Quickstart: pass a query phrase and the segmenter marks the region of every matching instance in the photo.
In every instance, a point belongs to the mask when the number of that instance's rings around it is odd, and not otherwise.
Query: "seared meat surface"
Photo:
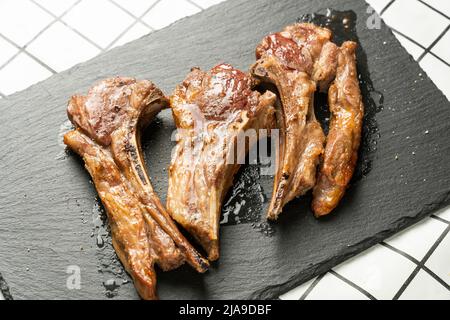
[[[180,233],[153,190],[142,159],[140,144],[140,132],[168,102],[160,90],[148,81],[139,81],[129,78],[114,78],[105,80],[90,89],[87,96],[73,96],[68,105],[68,116],[77,129],[66,134],[63,141],[84,159],[86,168],[91,175],[100,198],[105,207],[111,229],[113,244],[117,254],[127,271],[132,276],[136,289],[143,299],[156,299],[156,278],[154,268],[155,262],[162,270],[170,270],[178,267],[186,261],[200,272],[206,271],[208,264]]]
[[[268,214],[268,219],[276,220],[286,204],[295,198],[303,195],[316,185],[316,177],[317,167],[324,153],[325,135],[314,114],[314,94],[316,90],[327,91],[337,72],[342,74],[344,68],[351,68],[356,78],[356,67],[347,66],[351,61],[343,59],[341,52],[345,50],[346,44],[340,50],[331,40],[332,34],[330,30],[307,23],[301,23],[286,27],[283,31],[269,35],[263,39],[256,49],[257,62],[251,67],[251,74],[261,84],[268,83],[276,85],[282,105],[277,111],[277,119],[280,130],[280,144],[277,156],[277,170],[275,176],[274,188]],[[348,124],[335,119],[332,124],[332,128],[327,144],[327,153],[325,159],[325,164],[330,162],[331,157],[337,159],[343,157],[338,153],[344,150],[330,150],[332,141],[341,140],[334,137],[348,131]],[[325,193],[320,190],[326,186],[329,194],[331,188],[321,182],[320,186],[316,187],[315,194],[317,198],[321,195],[320,205],[317,199],[313,208],[317,209],[324,204]],[[359,91],[343,89],[341,96],[353,95],[353,100],[360,96],[357,80],[355,86]],[[330,95],[337,91],[336,86],[346,86],[349,82],[343,84],[342,75],[330,89]],[[341,180],[344,191],[348,182]],[[325,165],[321,171],[327,172],[329,165]],[[362,127],[354,126],[355,131],[360,131]],[[357,152],[360,142],[354,144]],[[355,139],[359,141],[360,136],[355,135]],[[336,112],[335,118],[339,117]]]
[[[360,143],[363,118],[364,114],[364,106],[362,100],[357,73],[355,52],[357,44],[353,42],[344,42],[339,51],[336,77],[329,90],[329,103],[331,114],[330,128],[328,134],[323,163],[321,165],[317,184],[313,191],[313,198],[312,209],[317,217],[329,214],[338,204],[342,197],[352,177],[356,165]]]
[[[210,260],[217,260],[219,256],[219,224],[222,202],[233,181],[233,177],[238,170],[242,159],[256,139],[251,139],[246,147],[235,150],[240,135],[247,134],[249,129],[253,129],[253,133],[257,134],[259,129],[269,129],[275,126],[274,110],[275,96],[271,91],[261,94],[252,90],[251,78],[247,74],[222,63],[206,73],[196,67],[176,89],[170,99],[171,106],[178,131],[176,148],[173,153],[169,174],[169,187],[167,199],[167,209],[175,220],[191,233],[207,252]]]
[[[331,32],[326,29],[317,27],[311,24],[297,24],[286,28],[281,32],[266,36],[256,50],[256,56],[258,60],[251,70],[254,77],[260,81],[272,83],[277,87],[281,100],[281,109],[278,113],[278,123],[281,131],[280,136],[280,145],[277,156],[277,171],[275,176],[274,189],[268,213],[268,219],[276,220],[285,205],[296,197],[303,195],[315,185],[316,179],[316,169],[323,151],[323,146],[325,138],[323,131],[314,114],[314,94],[318,83],[325,88],[333,76],[333,54],[335,46],[330,42]]]

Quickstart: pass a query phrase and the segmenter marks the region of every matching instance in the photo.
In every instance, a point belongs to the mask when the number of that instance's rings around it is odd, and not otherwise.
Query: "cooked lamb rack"
[[[252,75],[261,82],[269,82],[276,86],[281,99],[281,109],[278,113],[278,123],[281,130],[277,167],[272,198],[267,217],[272,220],[276,220],[285,205],[296,197],[303,195],[315,185],[316,177],[316,169],[323,151],[325,136],[321,127],[315,117],[314,110],[314,93],[318,84],[324,91],[334,75],[334,53],[337,47],[330,42],[331,34],[329,30],[309,24],[297,24],[287,27],[281,32],[266,36],[256,50],[256,56],[258,60],[251,68]]]
[[[355,52],[357,44],[353,42],[345,42],[339,50],[336,77],[333,83],[330,87],[328,96],[331,115],[330,126],[325,150],[323,163],[321,165],[317,184],[314,188],[313,195],[312,209],[317,217],[329,214],[338,204],[344,194],[353,174],[356,165],[360,143],[364,110],[357,73]]]
[[[82,157],[95,185],[101,200],[105,207],[111,229],[113,244],[117,254],[127,271],[132,276],[136,289],[143,299],[156,299],[156,278],[154,268],[155,262],[162,270],[170,270],[178,267],[186,261],[199,272],[205,272],[209,264],[188,242],[179,231],[153,190],[142,159],[140,144],[140,131],[164,108],[168,106],[168,101],[159,89],[148,81],[139,81],[129,78],[113,78],[102,81],[90,89],[87,96],[73,96],[68,104],[68,116],[77,129],[65,134],[64,141],[67,145]]]
[[[176,148],[173,153],[169,174],[169,187],[167,199],[167,209],[175,220],[191,233],[207,252],[210,260],[217,260],[219,256],[219,224],[222,202],[233,181],[233,177],[239,168],[242,158],[251,146],[241,148],[235,153],[238,136],[245,133],[250,128],[256,132],[260,129],[269,129],[275,126],[274,109],[275,95],[269,91],[262,94],[252,90],[251,78],[246,74],[226,64],[222,64],[215,67],[207,73],[195,68],[176,89],[170,100],[172,111],[178,131]]]
[[[316,170],[324,151],[325,135],[314,114],[314,94],[317,89],[323,92],[327,91],[336,74],[340,49],[331,40],[332,34],[330,30],[307,23],[299,23],[285,28],[282,32],[272,34],[264,38],[255,51],[258,61],[251,67],[251,74],[261,84],[268,83],[276,85],[281,101],[281,106],[277,113],[278,124],[281,130],[276,174],[273,193],[268,213],[268,219],[276,220],[286,204],[295,198],[304,194],[316,185]],[[338,122],[332,131],[329,140],[340,132],[348,131],[342,122]],[[326,194],[317,187],[315,193],[316,197]],[[325,201],[322,197],[319,203],[317,199],[314,211]],[[334,85],[329,93],[337,91]],[[334,154],[334,158],[339,158],[339,154]],[[357,69],[353,69],[354,77]],[[329,153],[326,158],[333,156]],[[345,67],[341,63],[339,68]],[[324,181],[320,185],[325,187]],[[347,182],[342,186],[344,190]],[[356,149],[360,146],[355,143]],[[321,171],[326,171],[329,166]],[[325,159],[325,163],[331,161]]]

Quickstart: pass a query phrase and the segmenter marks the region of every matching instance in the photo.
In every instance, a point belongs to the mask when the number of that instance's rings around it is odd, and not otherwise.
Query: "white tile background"
[[[133,40],[169,24],[181,18],[201,11],[224,0],[0,0],[0,98],[5,99],[9,95],[91,58],[104,51]],[[280,297],[284,299],[450,299],[450,209],[442,211],[342,264],[329,272],[306,283]],[[450,100],[450,0],[369,0],[370,4],[383,18],[403,45]]]

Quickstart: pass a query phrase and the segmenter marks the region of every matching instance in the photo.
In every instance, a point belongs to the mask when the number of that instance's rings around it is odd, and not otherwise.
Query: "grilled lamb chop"
[[[204,72],[195,67],[181,85],[177,87],[170,99],[171,106],[178,131],[176,148],[173,153],[169,174],[169,187],[167,199],[167,209],[175,220],[191,233],[207,252],[210,260],[217,260],[219,256],[219,222],[222,202],[233,181],[233,177],[240,167],[241,160],[252,146],[248,145],[235,151],[239,135],[245,134],[246,130],[253,129],[255,133],[260,129],[270,129],[275,125],[273,104],[276,98],[270,91],[263,94],[251,90],[252,83],[248,75],[228,65],[223,64],[215,67],[210,72]]]
[[[330,42],[331,32],[327,29],[318,27],[312,24],[303,23],[286,27],[283,31],[265,37],[256,50],[256,56],[258,60],[251,68],[252,75],[261,83],[270,83],[276,86],[281,99],[281,109],[277,112],[278,124],[281,130],[280,137],[280,142],[273,194],[268,213],[268,219],[276,220],[285,205],[296,197],[303,195],[315,185],[316,179],[316,168],[322,155],[325,138],[323,131],[314,114],[314,93],[318,86],[322,91],[326,91],[335,74],[337,46]]]
[[[321,165],[317,184],[313,191],[313,196],[312,209],[317,217],[329,214],[338,204],[342,197],[353,174],[356,164],[361,137],[361,133],[364,110],[357,74],[355,51],[357,44],[353,42],[345,42],[339,50],[337,72],[334,82],[330,87],[328,96],[331,113],[330,129],[328,134],[323,163]]]
[[[156,299],[156,278],[154,268],[155,262],[164,270],[170,270],[178,267],[186,261],[200,272],[206,271],[208,264],[180,233],[153,190],[142,159],[140,144],[140,130],[148,124],[162,108],[167,107],[168,102],[160,90],[148,81],[139,81],[129,78],[115,78],[105,80],[90,89],[87,96],[73,96],[68,105],[68,116],[77,129],[66,134],[63,141],[82,157],[105,207],[111,229],[113,244],[117,254],[127,271],[132,276],[137,290],[143,299]]]

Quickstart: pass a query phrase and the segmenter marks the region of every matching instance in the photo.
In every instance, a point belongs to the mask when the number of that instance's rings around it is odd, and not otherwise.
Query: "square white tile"
[[[388,25],[408,36],[415,40],[423,46],[427,47],[442,33],[449,23],[447,19],[418,1],[404,0],[397,0],[383,13],[383,18]],[[420,22],[421,21],[426,21],[426,27]]]
[[[295,288],[284,294],[279,297],[282,300],[299,300],[303,295],[306,291],[316,279],[317,277],[306,282]]]
[[[449,207],[442,209],[434,214],[441,218],[447,220],[449,223],[450,221],[450,207]]]
[[[418,274],[414,278],[402,294],[398,300],[450,300],[450,291],[432,277],[424,270],[420,270]]]
[[[425,2],[434,8],[450,17],[450,1],[446,0],[424,0],[424,2]]]
[[[200,9],[188,2],[184,0],[162,0],[156,4],[142,19],[146,23],[150,26],[155,29],[160,29],[182,18],[196,13],[200,11]]]
[[[53,74],[23,52],[16,57],[0,71],[0,91],[5,94],[8,95],[21,90],[25,89],[30,86],[49,77]]]
[[[211,6],[225,1],[226,0],[191,0],[194,2],[198,5],[204,9],[205,9]]]
[[[77,1],[75,0],[34,0],[35,2],[39,4],[46,9],[54,14],[54,15],[59,16],[69,9]]]
[[[16,43],[20,46],[24,46],[45,27],[54,20],[54,18],[29,0],[2,0],[0,3],[0,31],[2,34]]]
[[[312,290],[309,294],[304,300],[368,300],[369,298],[365,295],[356,289],[330,273],[327,273]]]
[[[32,54],[58,72],[60,72],[69,68],[76,64],[87,60],[102,52],[97,48],[60,22],[54,24],[29,45],[28,50]]]
[[[432,54],[428,54],[420,61],[420,65],[432,80],[437,86],[446,96],[450,101],[450,80],[449,82],[450,67],[446,65],[438,59],[431,55]]]
[[[419,46],[414,43],[403,36],[395,32],[393,32],[396,37],[402,45],[415,60],[417,60],[425,50],[423,49]]]
[[[1,66],[5,63],[15,54],[19,51],[18,49],[7,41],[0,37],[0,66]]]
[[[431,50],[432,52],[447,62],[450,63],[450,30],[448,30],[445,34],[439,41]]]
[[[413,226],[397,234],[384,242],[410,255],[419,261],[421,261],[432,246],[446,228],[447,224],[431,218],[427,218]]]
[[[94,42],[104,48],[106,47],[114,40],[128,27],[133,23],[134,19],[122,10],[107,0],[95,0],[97,1],[82,0],[82,2],[75,7],[66,15],[62,19],[62,20]]]
[[[336,272],[365,290],[378,299],[392,299],[415,268],[417,266],[406,258],[383,246],[377,245],[334,268]]]
[[[116,3],[128,11],[136,17],[139,17],[157,1],[158,0],[111,0],[111,1]]]
[[[431,256],[425,264],[426,266],[449,285],[450,285],[450,232],[443,240],[439,245]]]
[[[153,31],[147,27],[143,24],[139,22],[139,23],[136,24],[131,28],[120,38],[113,44],[113,48],[114,47],[120,46],[129,42],[137,39]]]
[[[376,12],[380,13],[388,4],[391,0],[366,0],[367,4],[368,2],[372,8],[374,8]]]

